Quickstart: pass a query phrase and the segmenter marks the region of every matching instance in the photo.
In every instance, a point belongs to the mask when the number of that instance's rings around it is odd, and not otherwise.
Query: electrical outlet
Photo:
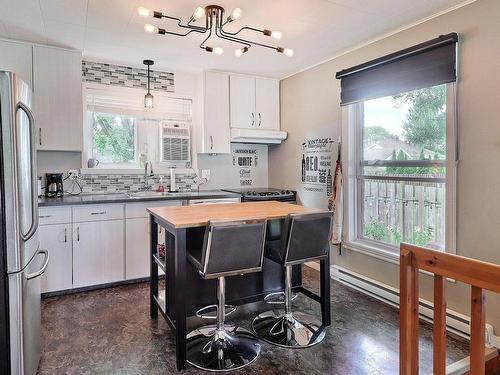
[[[201,177],[202,179],[206,179],[208,182],[210,179],[210,169],[202,169],[201,172]]]
[[[78,171],[75,169],[73,169],[68,171],[68,176],[70,180],[74,180],[78,179],[79,175]]]

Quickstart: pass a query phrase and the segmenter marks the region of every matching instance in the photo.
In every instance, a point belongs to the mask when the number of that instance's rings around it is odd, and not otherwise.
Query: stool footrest
[[[217,317],[217,305],[210,305],[202,308],[196,311],[196,316],[203,319],[216,319]],[[232,305],[225,305],[225,316],[228,316],[233,313],[236,309],[237,308]],[[213,315],[209,313],[213,310],[215,310],[214,311]]]
[[[275,292],[269,294],[264,297],[264,301],[269,304],[274,305],[284,305],[285,303],[285,296],[284,292]],[[299,293],[295,293],[292,297],[292,301],[293,301],[297,298],[298,294]]]

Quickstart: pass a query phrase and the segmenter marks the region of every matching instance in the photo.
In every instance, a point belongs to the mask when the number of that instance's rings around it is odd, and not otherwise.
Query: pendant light
[[[147,93],[144,98],[144,107],[149,109],[153,108],[153,96],[150,92],[150,66],[154,65],[154,60],[143,60],[143,64],[147,66]]]

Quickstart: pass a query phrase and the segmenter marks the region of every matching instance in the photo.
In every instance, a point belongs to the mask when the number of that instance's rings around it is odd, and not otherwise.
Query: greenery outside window
[[[91,112],[92,124],[92,156],[104,164],[119,164],[123,165],[136,163],[137,159],[137,132],[136,119],[131,116],[107,113]]]
[[[442,251],[446,249],[454,251],[455,142],[454,113],[454,84],[445,84],[420,89],[396,95],[361,102],[349,106],[351,125],[347,130],[349,153],[354,160],[352,178],[347,180],[347,193],[350,197],[349,210],[351,217],[347,245],[357,243],[372,249],[395,253],[399,252],[399,243],[405,242]]]

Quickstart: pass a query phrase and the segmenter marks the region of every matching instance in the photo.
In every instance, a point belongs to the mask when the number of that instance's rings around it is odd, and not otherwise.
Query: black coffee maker
[[[45,193],[46,197],[62,197],[63,195],[63,174],[61,173],[46,173],[46,186]]]

